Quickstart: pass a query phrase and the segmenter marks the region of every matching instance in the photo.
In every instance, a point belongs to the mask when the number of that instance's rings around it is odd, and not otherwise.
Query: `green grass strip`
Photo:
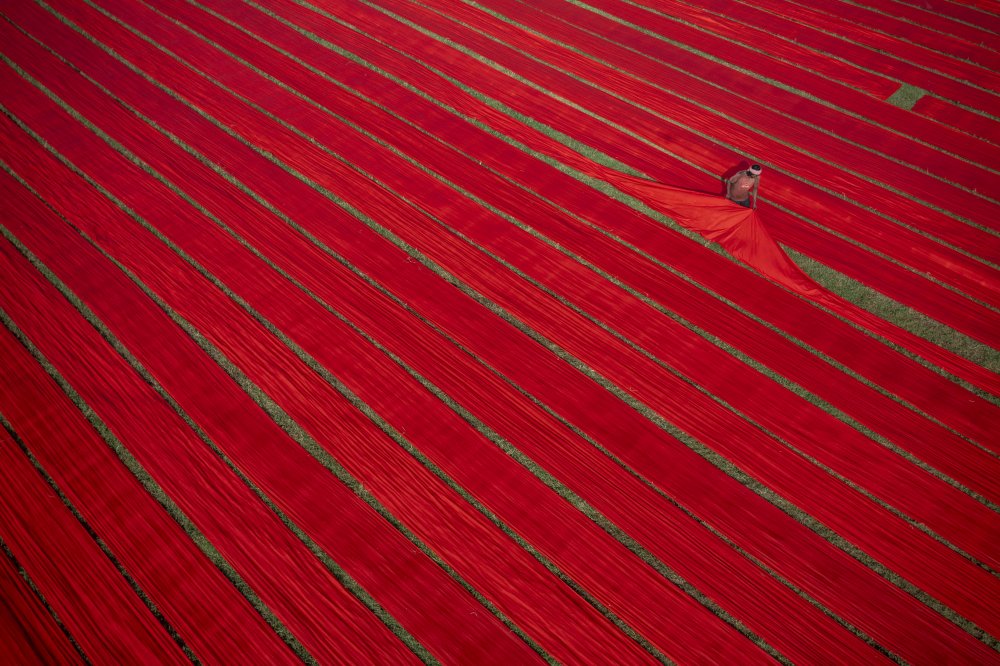
[[[934,343],[993,372],[1000,372],[1000,351],[959,332],[938,321],[868,287],[832,268],[808,257],[789,247],[784,247],[785,251],[803,268],[808,275],[826,288],[858,306],[916,335]]]
[[[94,664],[69,630],[28,573],[22,566],[4,539],[0,535],[0,548],[16,570],[45,609],[81,658],[82,662],[86,664]],[[0,415],[4,428],[16,439],[15,433],[9,428],[9,424],[4,417]]]
[[[887,102],[906,110],[911,110],[917,101],[928,93],[926,90],[902,82],[899,89],[886,99]]]

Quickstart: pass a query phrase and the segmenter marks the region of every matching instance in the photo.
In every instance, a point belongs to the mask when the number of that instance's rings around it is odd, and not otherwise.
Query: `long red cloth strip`
[[[992,39],[1000,30],[999,19],[948,0],[927,0],[918,4],[901,0],[887,4],[877,3],[875,10],[893,16],[903,18],[921,25],[929,26],[944,33],[958,35],[980,44],[990,44]]]
[[[847,83],[857,76],[852,68],[859,67],[869,76],[881,75],[892,80],[912,82],[936,94],[985,111],[997,104],[995,94],[1000,85],[997,74],[909,44],[905,41],[892,37],[872,38],[869,31],[834,25],[821,21],[815,25],[789,21],[785,16],[765,12],[760,5],[752,7],[736,5],[726,11],[726,21],[705,12],[701,7],[674,2],[654,4],[644,3],[657,12],[737,43],[748,45],[796,63],[810,63],[806,67],[813,68],[813,63],[832,63],[823,71],[832,78]],[[872,49],[878,49],[889,55],[875,58]]]
[[[966,39],[935,30],[923,24],[919,24],[888,15],[872,9],[841,0],[830,2],[819,2],[815,0],[809,0],[797,4],[803,9],[820,17],[828,17],[837,24],[840,20],[865,28],[874,33],[882,33],[890,35],[905,35],[915,43],[927,46],[957,58],[963,59],[994,70],[1000,69],[1000,54],[987,46],[988,42]],[[794,9],[786,7],[783,12],[794,12]]]
[[[847,59],[861,66],[903,81],[918,82],[920,86],[947,97],[946,91],[963,81],[995,91],[1000,90],[1000,83],[995,66],[1000,63],[995,51],[938,33],[928,42],[913,41],[921,26],[910,25],[906,31],[887,34],[868,29],[831,12],[831,5],[825,6],[822,12],[795,4],[783,4],[780,16],[759,5],[752,7],[735,3],[727,7],[726,14],[732,21],[726,26],[750,26],[782,35],[786,39],[799,39],[805,26],[811,29],[808,36],[819,50]],[[960,81],[949,80],[947,89],[932,84],[917,67],[930,69]],[[689,20],[701,8],[712,8],[712,2],[700,2],[683,15]],[[893,58],[872,58],[871,49],[892,54]],[[898,71],[898,60],[910,66]],[[729,37],[743,42],[738,31]],[[677,7],[676,3],[670,6],[672,11]],[[937,83],[942,77],[935,77]]]
[[[973,112],[958,106],[948,101],[929,96],[923,96],[915,103],[912,110],[951,127],[960,127],[964,132],[990,142],[995,146],[1000,145],[1000,122],[991,117]]]
[[[56,619],[17,569],[7,555],[0,556],[0,653],[12,663],[22,664],[39,663],[79,664],[86,663]],[[15,443],[7,432],[0,432],[0,448],[14,447]]]
[[[243,597],[118,460],[60,389],[27,360],[20,364],[5,364],[4,382],[0,383],[0,408],[26,442],[35,457],[128,570],[159,609],[201,658],[232,659],[249,649],[274,663],[293,657],[288,648]],[[21,221],[29,220],[33,229],[57,230],[63,223],[4,174],[0,176],[6,200]],[[63,442],[73,441],[73,456],[66,456]],[[101,469],[100,475],[79,474],[79,470]],[[16,228],[13,217],[6,222]]]
[[[874,105],[870,95],[845,84],[805,71],[793,62],[786,62],[759,50],[755,50],[683,25],[619,0],[595,0],[591,4],[607,13],[613,21],[623,20],[627,23],[641,27],[647,33],[684,44],[693,49],[712,54],[728,63],[734,63],[766,80],[774,80],[866,118],[894,128],[908,128],[907,134],[916,131],[915,135],[936,144],[943,137],[935,134],[935,124],[926,122],[889,105]],[[988,148],[973,141],[962,144],[945,144],[964,155],[964,151],[973,151],[979,158],[968,155],[974,162],[988,166],[991,162]],[[871,92],[879,99],[885,99],[899,88],[898,82],[887,82]],[[759,84],[758,77],[745,77],[744,85],[751,91]],[[543,0],[548,7],[553,3],[561,4],[561,0]],[[656,55],[657,49],[642,49],[648,55]],[[753,94],[746,94],[747,98],[753,99]]]
[[[83,527],[57,497],[24,455],[4,431],[0,436],[0,531],[6,544],[89,658],[97,662],[115,663],[136,660],[149,663],[188,664],[187,657]],[[4,291],[20,286],[24,295],[31,294],[31,285],[11,272],[11,264],[23,262],[13,247],[5,240],[0,243],[0,286]],[[21,345],[5,327],[0,332],[0,352],[6,363],[19,364],[26,354]],[[67,441],[64,455],[72,455],[71,442]]]
[[[481,4],[538,32],[627,73],[698,101],[712,111],[738,115],[743,122],[766,128],[769,133],[787,131],[781,125],[794,124],[792,118],[807,118],[810,127],[841,136],[849,127],[853,135],[860,126],[879,150],[920,168],[946,175],[953,181],[965,184],[988,178],[990,174],[983,166],[942,152],[887,127],[848,115],[838,109],[816,101],[792,94],[776,85],[753,79],[740,72],[722,67],[679,46],[658,39],[594,13],[575,11],[571,5],[556,1],[533,3],[529,9],[522,0],[490,0]],[[778,126],[767,121],[776,112],[782,115]],[[937,145],[944,139],[939,132],[931,137]]]

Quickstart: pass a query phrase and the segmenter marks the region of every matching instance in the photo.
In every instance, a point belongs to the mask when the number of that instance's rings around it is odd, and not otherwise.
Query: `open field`
[[[986,0],[270,0],[0,0],[0,663],[680,663],[1000,664],[1000,83],[1000,2]],[[756,210],[725,200],[723,178],[755,163],[764,166]]]

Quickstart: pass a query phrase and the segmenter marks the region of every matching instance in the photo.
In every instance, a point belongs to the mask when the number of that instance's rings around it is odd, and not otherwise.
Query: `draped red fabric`
[[[666,215],[686,228],[697,232],[706,238],[719,244],[732,255],[768,278],[795,292],[817,300],[822,299],[823,290],[796,265],[771,237],[755,209],[742,206],[716,194],[680,188],[607,170],[602,178],[622,191],[638,198],[657,211]]]
[[[884,608],[887,603],[891,605],[899,603],[898,599],[893,600],[890,594],[890,597],[881,597],[877,607]],[[848,562],[842,562],[837,565],[837,569],[847,566],[847,569],[841,574],[850,576],[859,574],[856,570],[851,574],[852,568],[848,566]],[[631,592],[631,598],[634,604],[642,597],[641,588]],[[685,469],[690,469],[690,465],[695,461],[689,461],[685,464],[681,464],[674,467],[678,470]],[[232,266],[231,270],[237,271],[243,274],[251,274],[255,272],[253,271],[240,270],[240,266]],[[524,497],[524,491],[523,489],[509,495],[510,498]],[[652,607],[650,604],[653,600],[648,598],[644,608],[648,609]],[[870,620],[864,622],[865,626],[870,626],[874,629],[877,625],[873,624],[872,625]],[[413,432],[412,424],[408,424],[406,428],[407,432]],[[819,557],[824,560],[827,558],[819,553],[815,553],[813,557]],[[615,566],[619,568],[624,564],[620,561],[618,561]],[[591,580],[590,585],[597,585],[596,580],[586,579]],[[914,621],[922,624],[923,620],[918,620],[914,617]],[[768,529],[773,530],[775,525],[772,523]],[[174,301],[178,304],[182,303],[181,299]],[[166,271],[167,274],[173,274],[175,271]],[[383,372],[379,376],[384,378],[386,376]],[[622,412],[621,417],[624,417],[627,412]],[[717,512],[715,512],[715,519],[719,518]],[[66,200],[71,200],[75,197],[67,197]],[[213,311],[211,307],[205,311]],[[891,642],[893,642],[891,638],[885,637]],[[905,612],[901,607],[899,612]],[[781,514],[776,514],[773,518],[778,518],[776,517]],[[873,593],[873,590],[869,589],[869,593]],[[882,635],[882,632],[876,631],[878,634]],[[716,488],[715,493],[718,493],[718,488]],[[131,244],[127,244],[123,247],[127,247]],[[832,562],[828,566],[834,566]],[[836,603],[833,599],[831,603]],[[617,585],[621,586],[622,582]],[[195,293],[199,293],[197,289]],[[777,556],[776,552],[773,556]],[[829,590],[826,594],[830,594]],[[705,631],[703,627],[701,631]],[[744,522],[746,519],[744,516]],[[551,527],[547,529],[551,530]]]
[[[944,99],[930,96],[923,96],[913,105],[913,111],[933,119],[947,126],[954,127],[961,127],[964,131],[995,145],[1000,145],[1000,133],[996,132],[996,120],[975,112]]]

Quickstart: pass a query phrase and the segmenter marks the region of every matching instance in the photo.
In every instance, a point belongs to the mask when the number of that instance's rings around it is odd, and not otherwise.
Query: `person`
[[[726,197],[739,205],[750,208],[756,208],[757,196],[762,169],[760,165],[754,164],[748,170],[738,172],[728,179]]]

